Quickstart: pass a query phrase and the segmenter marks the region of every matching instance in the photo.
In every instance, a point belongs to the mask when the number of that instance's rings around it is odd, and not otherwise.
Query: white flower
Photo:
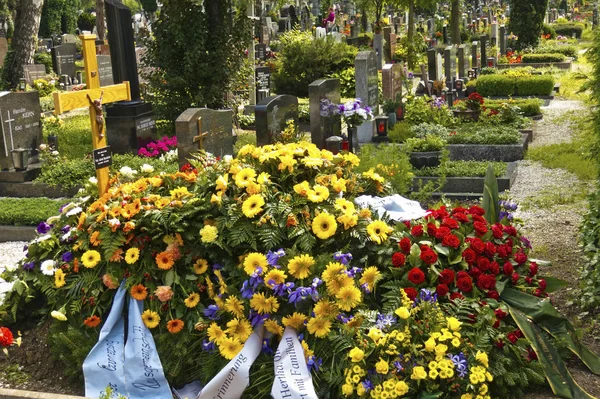
[[[52,317],[58,320],[62,321],[66,321],[67,319],[66,315],[63,313],[59,311],[52,311],[51,314]]]
[[[53,276],[55,272],[55,262],[52,260],[44,260],[46,261],[42,262],[41,267],[40,267],[43,274],[49,276]]]
[[[48,218],[46,222],[48,224],[53,224],[59,221],[60,219],[60,217],[58,216],[53,216],[49,218]]]
[[[80,214],[83,210],[81,207],[77,206],[69,211],[66,215],[69,216],[75,216]]]
[[[93,177],[91,177],[88,179],[89,183],[94,184],[94,185],[98,183],[98,182],[97,178],[92,176]]]
[[[137,171],[135,171],[129,167],[127,166],[123,166],[119,171],[121,175],[127,178],[133,178],[137,173]]]
[[[51,238],[53,236],[50,234],[47,234],[40,236],[31,242],[35,243],[39,243],[47,240]]]
[[[14,264],[8,264],[5,266],[5,270],[9,272],[11,272],[15,271],[18,267],[18,265]],[[0,283],[4,280],[0,279]]]
[[[61,237],[61,242],[67,241],[70,237],[72,235],[73,229],[70,230],[65,234]]]
[[[51,155],[56,156],[60,155],[59,154],[59,152],[55,150],[51,152]]]
[[[223,161],[226,162],[231,162],[233,158],[231,155],[224,155],[223,157]]]
[[[118,228],[121,224],[121,223],[117,218],[113,218],[108,221],[110,227],[113,228]]]
[[[0,279],[0,305],[2,305],[5,297],[8,292],[12,291],[14,284],[14,282],[7,282],[1,278]]]
[[[140,169],[142,173],[152,173],[154,171],[154,167],[151,165],[147,164],[143,164]]]
[[[45,151],[47,149],[47,145],[45,144],[40,144],[39,148],[41,151]]]

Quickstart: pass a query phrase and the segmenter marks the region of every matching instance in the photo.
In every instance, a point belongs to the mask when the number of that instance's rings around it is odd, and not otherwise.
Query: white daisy
[[[140,169],[142,173],[152,173],[154,171],[154,167],[151,165],[147,164],[143,164]]]
[[[41,267],[40,267],[43,274],[49,276],[53,276],[55,272],[55,262],[52,260],[44,260],[46,261],[42,262]]]
[[[82,208],[77,206],[69,211],[66,215],[69,216],[75,216],[80,214],[83,210]]]

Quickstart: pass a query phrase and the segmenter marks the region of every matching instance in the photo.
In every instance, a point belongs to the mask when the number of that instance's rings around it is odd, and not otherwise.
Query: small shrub
[[[412,181],[412,169],[407,155],[400,150],[399,146],[393,145],[383,145],[379,146],[369,144],[362,146],[358,155],[361,161],[357,171],[364,172],[373,169],[387,180],[391,185],[394,193],[405,194],[409,191]]]
[[[240,128],[244,129],[248,129],[254,127],[255,123],[255,116],[254,114],[244,115],[243,114],[238,116],[239,124],[240,124]],[[299,107],[299,112],[300,110],[300,105]]]
[[[507,126],[492,126],[486,125],[484,126],[477,124],[463,125],[459,131],[451,133],[447,140],[448,144],[477,144],[498,145],[515,144],[519,143],[522,138],[521,133],[515,128]]]
[[[557,35],[557,34],[553,27],[548,24],[543,24],[542,31],[542,35],[543,35],[549,39],[555,39]]]
[[[445,147],[446,143],[442,138],[431,134],[421,138],[410,138],[405,141],[403,149],[407,152],[426,152],[441,151]]]
[[[529,66],[527,67],[510,68],[502,70],[501,74],[512,78],[520,78],[524,77],[531,76],[534,69],[534,68]]]
[[[404,142],[408,138],[414,137],[414,133],[412,128],[410,124],[406,122],[397,122],[393,127],[393,128],[388,131],[388,136],[391,142],[396,143],[400,143]]]
[[[549,75],[536,75],[528,78],[519,79],[515,81],[516,87],[516,91],[519,96],[531,96],[542,95],[547,96],[552,94],[554,87],[554,78]]]
[[[69,201],[64,199],[59,201],[41,197],[43,198],[0,198],[0,225],[29,226],[34,226],[47,219],[52,216],[57,215],[61,205]]]
[[[486,99],[485,103],[485,107],[492,110],[497,111],[499,110],[502,104],[507,103],[511,105],[519,107],[524,116],[530,116],[539,115],[541,112],[541,100],[533,98],[531,99],[518,99],[498,100]]]
[[[492,164],[496,177],[503,176],[506,172],[507,164],[502,162],[474,161],[448,161],[439,167],[427,167],[419,170],[419,176],[436,177],[440,176],[453,177],[484,177],[487,170],[488,164]]]
[[[551,53],[558,54],[562,54],[567,57],[570,57],[574,59],[578,59],[578,49],[576,45],[560,44],[550,45],[546,44],[539,47],[534,50],[534,54],[546,54]]]
[[[94,28],[96,24],[96,16],[91,14],[92,13],[82,13],[79,17],[77,21],[77,25],[80,30],[85,31],[93,31]]]
[[[46,112],[53,111],[54,109],[54,105],[53,96],[48,96],[44,97],[40,97],[40,104],[41,110],[42,112]]]
[[[480,75],[489,75],[496,74],[497,72],[497,70],[495,68],[491,67],[483,67],[482,69],[481,67]]]
[[[552,27],[555,31],[557,35],[562,35],[571,38],[575,33],[575,37],[580,39],[584,28],[583,24],[565,23],[563,24],[553,24]]]
[[[476,88],[478,93],[485,97],[494,96],[510,96],[514,94],[515,87],[514,83],[514,79],[503,75],[485,75],[478,78]]]
[[[51,82],[46,81],[48,80],[42,79],[36,79],[38,80],[34,80],[32,88],[37,91],[38,91],[40,97],[44,97],[48,96],[53,92],[56,90],[56,86]]]
[[[549,54],[540,54],[537,53],[533,54],[524,54],[522,57],[522,63],[538,63],[559,62],[564,62],[566,58],[565,55],[557,53]]]
[[[431,123],[423,123],[412,127],[413,134],[414,132],[415,137],[419,138],[423,138],[427,135],[434,135],[444,139],[447,138],[449,134],[448,129],[443,126]]]
[[[35,53],[34,58],[34,63],[37,64],[41,64],[45,66],[46,73],[49,74],[53,72],[53,68],[52,59],[51,53],[41,52],[43,53]]]
[[[410,98],[406,104],[405,121],[411,124],[415,125],[426,122],[433,123],[445,126],[451,126],[456,122],[452,112],[444,102],[440,99],[433,100],[425,96]]]
[[[342,98],[356,98],[356,90],[355,69],[354,67],[350,67],[338,72],[331,74],[331,78],[339,79],[340,83],[340,93]]]

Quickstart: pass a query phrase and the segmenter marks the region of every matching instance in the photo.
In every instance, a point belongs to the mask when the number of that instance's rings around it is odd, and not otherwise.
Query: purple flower
[[[334,253],[333,257],[335,261],[342,263],[342,264],[347,266],[353,258],[351,253],[347,253],[345,254],[340,251]]]
[[[421,289],[419,293],[419,297],[415,299],[415,307],[418,301],[419,302],[428,302],[433,303],[437,302],[437,294],[432,294],[430,290],[426,289]]]
[[[358,274],[362,272],[362,268],[354,267],[353,267],[345,272],[349,277],[353,278]]]
[[[258,313],[253,310],[251,310],[249,316],[249,320],[251,323],[252,327],[254,327],[258,325],[259,324],[264,323],[264,321],[270,317],[270,314],[266,314],[262,315]]]
[[[274,285],[272,289],[273,289],[274,294],[277,296],[283,296],[287,294],[289,295],[294,287],[296,285],[292,282],[287,282],[289,283],[283,283]],[[275,281],[271,280],[270,279],[269,284],[271,284],[271,281]]]
[[[351,315],[347,316],[347,315],[343,313],[339,313],[336,318],[343,323],[346,324],[353,320],[355,318]]]
[[[23,252],[26,252],[28,249],[28,245],[24,245],[23,250]]]
[[[202,348],[204,351],[211,352],[214,350],[215,350],[215,344],[212,342],[206,339],[202,341]]]
[[[262,352],[268,355],[272,356],[274,355],[274,351],[273,350],[270,346],[270,339],[263,339],[262,350]]]
[[[35,262],[31,261],[33,262],[28,262],[23,264],[22,266],[23,270],[27,271],[31,271],[34,270],[35,266]]]
[[[457,355],[448,354],[448,358],[453,362],[460,377],[462,378],[466,377],[467,373],[467,365],[468,367],[466,356],[461,352]]]
[[[369,380],[368,379],[362,382],[363,388],[364,388],[366,392],[368,392],[374,389],[374,387],[373,383]]]
[[[531,243],[529,239],[523,236],[521,238],[522,243],[526,246],[524,247],[526,247],[530,249],[532,248]]]
[[[320,358],[317,359],[313,354],[312,356],[310,356],[308,361],[307,364],[309,371],[313,371],[318,372],[320,367],[322,364],[322,359]]]
[[[37,227],[37,232],[40,234],[45,234],[49,232],[52,227],[52,225],[50,225],[45,222],[41,222]]]
[[[64,234],[68,233],[71,230],[71,226],[70,225],[66,225],[62,227],[60,231]]]
[[[73,256],[71,252],[69,251],[63,254],[61,258],[63,262],[71,262],[73,260]]]
[[[220,270],[222,269],[222,265],[221,265],[217,263],[215,263],[214,265],[213,263],[212,269],[215,270]]]
[[[376,327],[381,330],[385,330],[396,322],[397,320],[394,316],[386,314],[378,314],[377,316]]]
[[[204,315],[208,318],[212,320],[216,320],[220,318],[219,317],[217,314],[217,313],[219,310],[218,306],[214,305],[209,305],[208,307],[204,309]]]
[[[278,265],[279,258],[285,256],[285,251],[281,248],[275,252],[269,251],[268,252],[266,256],[269,265],[274,266]]]
[[[396,369],[398,373],[402,372],[404,368],[400,362],[401,361],[395,361],[393,364]]]
[[[310,294],[309,290],[305,287],[298,287],[297,289],[289,294],[288,302],[292,304],[296,305],[300,302],[306,300],[310,295]]]

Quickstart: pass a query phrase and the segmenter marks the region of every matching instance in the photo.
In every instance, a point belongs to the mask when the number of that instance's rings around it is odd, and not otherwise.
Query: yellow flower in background
[[[344,179],[339,179],[336,177],[332,180],[331,184],[333,189],[338,193],[347,191],[346,180]]]
[[[337,229],[337,224],[335,218],[331,215],[325,212],[323,212],[314,218],[312,222],[312,230],[315,235],[319,238],[324,240],[332,237],[335,233]]]
[[[261,191],[261,185],[258,184],[253,182],[250,182],[246,188],[246,192],[250,195],[252,195],[259,194]]]
[[[349,311],[355,307],[361,302],[362,298],[361,292],[358,288],[353,285],[348,285],[340,289],[336,295],[338,307],[342,310]]]
[[[433,352],[435,350],[436,344],[435,339],[431,337],[425,342],[425,350],[429,352]]]
[[[158,326],[160,322],[160,317],[157,312],[152,311],[148,309],[144,311],[142,315],[142,319],[145,325],[150,329],[154,328]]]
[[[308,195],[308,193],[310,190],[310,186],[309,182],[305,180],[305,181],[302,182],[297,184],[293,186],[294,191],[299,195],[304,196]]]
[[[228,186],[229,175],[226,172],[226,174],[219,176],[216,181],[216,190],[221,191],[226,191]]]
[[[194,272],[196,274],[202,274],[206,272],[208,268],[208,261],[204,259],[200,258],[201,259],[197,259],[193,266]]]
[[[395,385],[395,391],[398,395],[399,396],[406,395],[404,394],[408,393],[409,388],[407,384],[403,381],[397,381]]]
[[[50,316],[57,320],[62,321],[67,321],[67,317],[63,312],[59,311],[52,311]]]
[[[410,316],[410,311],[405,307],[399,307],[399,308],[395,310],[395,314],[399,317],[404,320],[408,319]]]
[[[354,284],[352,278],[348,276],[345,272],[346,269],[345,266],[338,262],[330,262],[326,267],[321,276],[323,280],[326,283],[328,292],[334,295],[338,293],[343,287],[349,286]]]
[[[410,378],[414,380],[419,380],[427,378],[427,373],[424,368],[425,367],[419,366],[417,366],[413,368],[412,373]]]
[[[245,319],[236,319],[238,318],[232,320],[227,323],[227,328],[226,333],[244,343],[252,333],[252,327],[249,321]]]
[[[323,201],[328,199],[330,194],[328,188],[324,186],[320,185],[315,185],[312,190],[308,192],[308,198],[311,202],[318,203],[323,202]]]
[[[335,206],[334,204],[335,209],[339,210],[345,213],[354,213],[355,211],[355,207],[353,203],[347,200],[342,198],[338,198],[335,202]]]
[[[483,352],[482,352],[478,350],[478,351],[475,357],[476,357],[477,362],[478,361],[487,368],[489,367],[489,362],[487,353]]]
[[[358,220],[358,216],[354,214],[344,213],[344,214],[340,216],[336,219],[339,223],[343,224],[345,230],[349,230],[348,229],[353,227],[357,225]]]
[[[298,162],[291,156],[281,156],[279,157],[280,163],[278,166],[278,170],[282,171],[286,170],[290,173],[294,172],[293,171],[293,166]]]
[[[277,269],[273,269],[264,275],[264,281],[266,286],[270,288],[272,288],[276,285],[278,285],[284,283],[287,276],[284,271]]]
[[[297,256],[290,260],[287,267],[289,272],[293,276],[297,279],[303,279],[309,276],[311,268],[315,263],[314,258],[309,255],[306,254]]]
[[[378,343],[380,339],[384,337],[384,334],[380,329],[376,328],[372,327],[374,328],[370,328],[368,333],[367,336],[372,339],[375,344],[377,344]]]
[[[356,363],[362,361],[364,357],[365,356],[364,351],[357,347],[354,347],[351,351],[350,349],[349,355],[348,355],[351,360],[351,361]]]
[[[312,318],[307,322],[307,327],[308,331],[316,337],[319,338],[325,337],[330,331],[331,321],[327,319],[321,318]]]
[[[369,291],[373,291],[374,288],[378,281],[383,277],[380,272],[376,266],[370,266],[365,268],[359,281],[361,285],[367,284]]]
[[[379,358],[379,360],[376,364],[376,372],[380,374],[387,374],[389,370],[389,367],[388,362],[381,358]]]
[[[66,284],[65,279],[65,274],[62,269],[58,268],[55,272],[54,274],[55,280],[55,284],[56,288],[60,288],[64,286]]]
[[[224,309],[225,307],[225,310],[233,314],[238,317],[242,317],[244,314],[244,306],[240,299],[234,296],[231,296],[226,299]]]
[[[372,215],[371,211],[367,208],[364,208],[359,211],[359,216],[364,219],[370,219]]]
[[[388,235],[394,230],[384,222],[380,220],[376,220],[371,223],[367,226],[367,232],[369,235],[370,239],[378,244],[381,244],[388,239]]]
[[[261,195],[256,194],[251,196],[243,202],[242,211],[247,218],[252,218],[258,214],[263,211],[262,206],[264,206],[265,202]]]
[[[229,360],[233,359],[241,350],[243,347],[242,343],[238,339],[226,337],[217,343],[219,350],[220,354],[225,358]]]
[[[248,254],[245,258],[243,263],[244,271],[251,277],[256,271],[259,267],[260,269],[258,274],[262,275],[266,270],[268,263],[266,256],[263,254],[255,252]]]
[[[213,204],[220,205],[222,201],[222,192],[218,192],[217,194],[212,194],[211,197],[211,201],[210,199],[211,204]]]
[[[258,184],[262,185],[263,186],[267,185],[271,183],[270,177],[271,177],[269,173],[263,172],[259,174],[256,180]]]
[[[279,323],[275,320],[270,319],[266,321],[265,320],[264,325],[265,329],[269,332],[273,334],[281,337],[283,334],[284,330],[282,326],[278,324]]]
[[[245,168],[241,170],[235,175],[235,183],[238,187],[243,188],[245,188],[250,182],[254,182],[256,177],[256,173],[254,169],[250,168]]]
[[[197,306],[200,300],[200,297],[198,293],[193,293],[189,295],[184,301],[185,306],[189,308],[193,308]]]
[[[187,187],[178,187],[169,191],[172,199],[177,200],[179,200],[188,196],[190,196],[193,194],[188,191]]]
[[[213,321],[207,330],[209,341],[214,342],[218,342],[224,338],[226,337],[225,333],[217,323],[214,322]]]
[[[252,297],[250,301],[250,306],[256,311],[261,314],[269,314],[273,313],[277,311],[279,307],[279,303],[276,297],[267,297],[262,293],[255,293]]]
[[[345,396],[351,396],[353,393],[354,389],[352,384],[347,384],[347,383],[342,385],[342,394]]]
[[[101,256],[99,252],[94,250],[88,250],[82,255],[81,260],[83,264],[84,267],[89,268],[94,268],[98,263],[101,259]]]
[[[201,237],[201,241],[204,243],[211,243],[215,241],[218,237],[218,231],[217,227],[209,225],[205,225],[200,231],[199,233]]]
[[[313,310],[316,316],[323,318],[331,317],[337,313],[338,309],[336,305],[332,303],[325,299],[321,299],[323,300],[318,301]]]
[[[452,331],[459,331],[462,324],[457,318],[453,317],[447,317],[446,320],[447,320],[448,328]]]
[[[291,327],[295,329],[296,331],[300,330],[300,328],[304,326],[304,323],[307,317],[303,314],[302,313],[294,312],[293,314],[289,316],[283,317],[282,322],[283,325],[287,327]]]
[[[126,252],[125,256],[125,260],[127,264],[132,264],[138,261],[140,252],[138,248],[134,247],[130,247]]]
[[[302,163],[307,167],[321,167],[323,164],[323,159],[319,158],[310,157],[306,157],[302,159]]]
[[[359,166],[360,164],[360,158],[356,155],[354,153],[348,152],[343,155],[343,160],[353,166]]]

